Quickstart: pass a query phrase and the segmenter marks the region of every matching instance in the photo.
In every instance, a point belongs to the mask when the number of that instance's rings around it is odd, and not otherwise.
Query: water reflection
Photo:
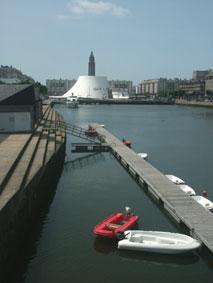
[[[205,109],[205,112],[202,108],[202,111],[198,112],[199,111],[193,112],[192,113],[195,118],[209,120],[213,120],[213,112],[212,110],[206,111]]]
[[[200,252],[200,255],[204,261],[209,267],[209,268],[213,269],[213,254],[204,246],[203,246]]]
[[[60,175],[60,171],[53,173],[54,178],[50,178],[48,174],[45,179],[44,177],[43,183],[40,184],[42,193],[38,203],[39,209],[34,216],[31,221],[32,221],[28,228],[26,228],[30,231],[26,230],[26,238],[24,243],[21,248],[21,252],[15,265],[10,273],[5,275],[6,276],[1,276],[1,283],[16,283],[23,282],[25,279],[27,270],[29,266],[30,262],[36,255],[37,250],[43,227],[48,220],[48,214],[50,207],[55,195],[57,187],[57,183],[59,179]],[[48,188],[51,187],[51,190]]]
[[[118,254],[119,256],[132,261],[141,261],[144,263],[150,263],[156,265],[162,265],[167,264],[170,266],[177,267],[181,265],[188,265],[193,264],[199,261],[199,259],[200,259],[198,255],[192,252],[178,255],[177,255],[155,254],[137,251],[130,251],[118,250]]]
[[[94,241],[94,248],[96,251],[100,253],[107,254],[115,252],[117,248],[117,240],[109,239],[105,238],[107,239],[99,238],[101,237],[96,237]]]
[[[89,166],[93,164],[97,163],[101,161],[104,161],[105,159],[104,155],[101,153],[94,153],[81,157],[77,158],[73,160],[67,161],[65,163],[65,170],[69,168],[70,169],[78,169]]]
[[[117,250],[117,246],[118,240],[116,239],[106,238],[97,236],[94,241],[94,249],[99,252],[104,254],[108,254],[113,252]],[[139,226],[137,222],[132,228],[137,230]]]
[[[181,265],[190,265],[195,263],[199,261],[200,257],[196,254],[192,252],[176,255],[157,254],[138,251],[119,250],[117,249],[118,241],[116,240],[109,239],[105,239],[98,237],[96,237],[94,241],[94,249],[98,252],[104,254],[116,253],[116,255],[132,262],[133,261],[141,261],[144,263],[150,263],[156,265],[162,265],[167,264],[170,266],[177,267]]]

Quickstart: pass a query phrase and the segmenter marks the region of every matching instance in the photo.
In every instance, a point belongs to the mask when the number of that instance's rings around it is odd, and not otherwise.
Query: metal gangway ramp
[[[60,126],[60,127],[64,128],[67,134],[75,136],[81,139],[83,139],[89,141],[91,143],[100,143],[100,141],[96,138],[98,137],[90,137],[85,134],[88,129],[87,129],[77,126],[65,121],[60,121],[58,122]]]

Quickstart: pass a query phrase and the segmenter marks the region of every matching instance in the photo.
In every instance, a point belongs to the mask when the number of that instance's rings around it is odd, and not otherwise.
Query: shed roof
[[[13,85],[7,84],[3,84],[1,85],[0,86],[0,102],[19,92],[20,92],[25,89],[29,87],[30,86],[32,85],[28,84],[20,84],[22,85],[18,84]]]

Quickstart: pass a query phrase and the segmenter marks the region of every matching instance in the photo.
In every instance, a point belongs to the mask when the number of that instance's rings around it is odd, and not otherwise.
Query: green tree
[[[47,94],[47,87],[46,86],[41,84],[40,82],[37,82],[33,85],[38,88],[41,94]]]

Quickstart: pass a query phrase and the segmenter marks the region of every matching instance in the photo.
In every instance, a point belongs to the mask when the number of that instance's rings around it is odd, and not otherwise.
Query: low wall
[[[58,181],[60,177],[64,163],[66,143],[66,136],[63,141],[57,147],[55,151],[45,165],[41,167],[25,187],[20,190],[12,197],[1,211],[0,216],[0,279],[1,283],[17,282],[17,280],[12,279],[13,276],[17,276],[17,274],[23,266],[24,258],[22,257],[26,256],[26,251],[30,238],[40,236],[35,232],[40,224],[41,227],[44,218],[48,210],[55,193]]]
[[[176,105],[192,106],[199,107],[213,107],[213,102],[207,101],[197,101],[191,100],[189,101],[181,99],[176,99],[175,102]]]

